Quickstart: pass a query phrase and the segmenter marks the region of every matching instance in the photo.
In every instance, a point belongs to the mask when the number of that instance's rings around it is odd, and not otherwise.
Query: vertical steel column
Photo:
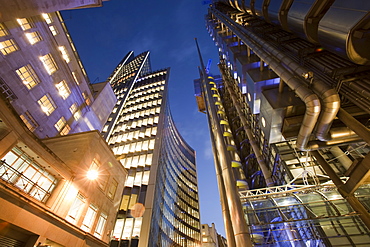
[[[250,144],[256,157],[257,161],[265,179],[266,184],[268,187],[273,186],[274,186],[274,182],[273,182],[271,173],[262,155],[260,148],[259,148],[257,143],[246,118],[245,117],[236,95],[235,91],[232,86],[230,82],[230,76],[231,75],[227,76],[228,75],[226,71],[225,66],[224,60],[223,59],[219,65],[219,68],[222,75],[224,75],[223,79],[226,89],[229,93],[231,97],[233,104],[237,111],[239,117],[242,123],[243,128],[247,135]]]
[[[230,212],[230,217],[233,221],[232,228],[233,228],[235,241],[237,247],[242,247],[253,246],[250,237],[249,231],[243,211],[239,195],[236,187],[236,183],[231,165],[231,158],[224,141],[222,129],[218,120],[217,113],[209,84],[213,83],[213,78],[208,76],[205,71],[203,62],[198,44],[196,39],[197,48],[202,67],[201,71],[202,77],[201,79],[205,102],[208,115],[212,128],[211,130],[214,135],[215,146],[218,152],[221,171],[222,176],[225,189],[226,201],[220,203],[228,205]]]

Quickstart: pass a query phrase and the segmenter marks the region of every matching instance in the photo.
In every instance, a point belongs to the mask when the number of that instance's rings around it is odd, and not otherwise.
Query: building
[[[200,246],[200,232],[199,209],[195,160],[195,154],[192,148],[186,144],[178,132],[173,122],[167,100],[167,88],[170,70],[166,69],[155,71],[151,71],[148,51],[135,56],[133,52],[129,52],[119,64],[108,79],[116,95],[118,100],[103,130],[103,134],[117,158],[128,171],[128,175],[123,193],[122,200],[111,242],[111,246],[190,246]]]
[[[31,9],[30,4],[36,1],[31,1],[19,6],[28,7],[23,11],[12,6],[20,1],[2,3],[1,17],[12,16],[0,23],[0,176],[0,246],[48,246],[52,247],[71,246],[108,246],[119,206],[127,172],[117,160],[98,130],[101,130],[116,102],[116,98],[109,83],[90,84],[74,46],[59,13],[44,13],[37,9]]]
[[[18,0],[10,2],[6,0],[1,0],[0,4],[2,8],[0,12],[0,22],[12,20],[18,18],[24,18],[36,16],[42,13],[50,13],[63,10],[72,9],[82,8],[101,7],[103,2],[109,0],[84,0],[80,1],[72,0],[60,0],[51,2],[47,0]]]
[[[226,247],[226,239],[219,234],[218,234],[214,224],[213,222],[211,227],[207,224],[202,224],[202,228],[201,232],[202,236],[202,247]]]
[[[91,84],[90,83],[69,34],[59,13],[55,12],[45,13],[25,18],[21,17],[0,23],[0,65],[1,69],[0,76],[0,90],[9,100],[12,106],[31,131],[40,138],[50,137],[93,130],[101,130],[116,102],[116,98],[109,83]]]
[[[349,2],[337,1],[226,1],[213,1],[206,17],[207,29],[219,50],[221,80],[201,70],[201,80],[194,83],[201,88],[197,95],[198,109],[208,114],[215,159],[215,163],[227,238],[229,246],[364,246],[370,244],[369,184],[369,100],[369,50],[363,45],[369,43],[367,38],[370,5],[357,0]]]
[[[53,247],[68,246],[108,246],[120,201],[123,188],[122,180],[127,176],[127,172],[116,159],[114,155],[98,131],[93,131],[73,134],[44,139],[40,139],[30,132],[8,101],[1,94],[0,107],[0,203],[1,207],[0,218],[1,227],[0,232],[0,246],[49,246]],[[90,176],[96,174],[95,178]]]

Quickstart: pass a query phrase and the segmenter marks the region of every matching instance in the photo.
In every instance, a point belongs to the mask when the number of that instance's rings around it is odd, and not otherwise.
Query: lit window
[[[77,73],[73,71],[72,74],[73,77],[77,85],[79,85],[79,81],[77,77]]]
[[[71,129],[69,125],[67,124],[66,124],[60,133],[60,135],[67,135],[70,131]]]
[[[10,40],[1,41],[0,44],[0,50],[3,55],[6,55],[11,53],[17,50],[19,50],[18,46],[15,43],[13,39],[8,39]]]
[[[55,128],[59,131],[61,131],[64,126],[65,126],[66,122],[65,118],[62,116],[57,122],[54,126],[55,126]]]
[[[7,36],[8,34],[8,33],[5,27],[1,22],[0,25],[0,37]]]
[[[19,24],[22,29],[23,30],[27,30],[33,27],[31,25],[26,18],[20,18],[22,19],[17,19],[18,24]]]
[[[60,81],[60,82],[56,84],[56,87],[59,93],[63,99],[65,99],[69,96],[71,92],[65,80],[64,80]]]
[[[70,62],[70,59],[67,53],[67,51],[65,47],[63,46],[59,46],[58,48],[60,51],[64,60],[68,63]]]
[[[56,108],[54,103],[51,98],[48,94],[47,94],[42,97],[42,98],[38,100],[38,104],[40,105],[43,112],[45,112],[45,113],[48,117],[55,109]]]
[[[95,230],[94,235],[95,236],[99,238],[101,238],[103,233],[104,229],[107,219],[107,214],[106,214],[102,212],[100,216],[99,217]]]
[[[73,103],[69,109],[71,113],[72,114],[73,114],[78,110],[78,106],[77,103]]]
[[[89,232],[93,224],[95,217],[97,213],[97,207],[92,204],[91,203],[87,211],[81,227],[82,230]]]
[[[75,224],[76,223],[80,213],[85,203],[85,197],[81,194],[79,193],[75,199],[68,213],[67,220],[70,222]]]
[[[20,115],[20,117],[30,131],[34,131],[39,125],[38,124],[28,111],[27,110],[24,114]]]
[[[50,14],[46,13],[43,13],[42,16],[45,20],[47,24],[49,24],[53,22],[52,18],[51,18]]]
[[[25,33],[26,38],[27,38],[31,45],[32,45],[42,40],[40,34],[37,32],[31,32],[29,33]]]
[[[57,179],[51,174],[45,170],[44,170],[42,166],[35,162],[33,158],[32,158],[25,153],[18,147],[15,147],[3,157],[0,163],[0,178],[14,185],[28,194],[39,201],[44,202],[48,199],[51,193],[55,187],[57,183]]]
[[[44,67],[48,73],[50,75],[56,71],[57,70],[57,66],[56,65],[53,58],[52,58],[51,54],[47,54],[45,55],[40,57],[41,62],[43,63]]]
[[[22,81],[25,86],[29,89],[31,89],[37,85],[40,82],[39,79],[30,64],[27,65],[22,67],[16,70],[16,72],[19,77]]]
[[[54,36],[56,36],[58,33],[58,31],[55,26],[49,26],[49,28],[51,32],[53,35]]]
[[[91,100],[89,98],[87,93],[86,92],[86,91],[82,93],[82,95],[84,99],[86,104],[89,105],[91,104]]]
[[[115,196],[118,184],[118,183],[114,178],[110,186],[107,194],[110,199],[114,199],[114,195]]]

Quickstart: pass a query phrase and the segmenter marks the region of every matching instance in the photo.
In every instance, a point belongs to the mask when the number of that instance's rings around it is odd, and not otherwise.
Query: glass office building
[[[218,48],[220,56],[219,66],[222,80],[201,71],[201,80],[194,84],[202,89],[197,91],[198,110],[207,112],[211,128],[211,137],[214,144],[216,169],[225,221],[225,227],[229,246],[365,246],[370,243],[369,186],[369,136],[368,121],[370,112],[368,99],[369,51],[362,48],[362,44],[368,42],[366,35],[370,5],[357,0],[350,3],[340,1],[232,1],[213,1],[206,18],[208,32]]]
[[[117,67],[109,79],[118,99],[117,103],[104,129],[103,134],[117,158],[128,171],[128,175],[123,193],[122,200],[111,242],[111,246],[197,246],[200,242],[200,228],[195,156],[193,149],[187,145],[178,132],[172,120],[167,99],[167,88],[169,73],[169,69],[160,70],[152,72],[150,68],[149,52],[145,52],[135,57],[131,51]]]

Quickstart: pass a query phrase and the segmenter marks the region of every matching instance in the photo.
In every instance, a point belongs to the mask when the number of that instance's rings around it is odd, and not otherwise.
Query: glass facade
[[[199,212],[197,186],[197,181],[194,152],[182,139],[177,130],[173,122],[167,107],[163,134],[165,137],[162,141],[160,149],[157,177],[157,185],[154,197],[153,214],[151,224],[152,225],[149,239],[155,239],[158,241],[151,241],[148,246],[194,246],[199,246],[200,232]]]
[[[184,246],[185,241],[189,246],[195,246],[199,244],[200,234],[199,211],[194,151],[184,142],[177,131],[171,118],[169,107],[166,101],[168,74],[168,69],[151,72],[149,58],[149,52],[145,52],[135,57],[131,51],[121,62],[109,78],[110,82],[117,97],[117,102],[103,130],[103,134],[114,153],[121,163],[128,171],[119,212],[112,237],[111,246]]]

